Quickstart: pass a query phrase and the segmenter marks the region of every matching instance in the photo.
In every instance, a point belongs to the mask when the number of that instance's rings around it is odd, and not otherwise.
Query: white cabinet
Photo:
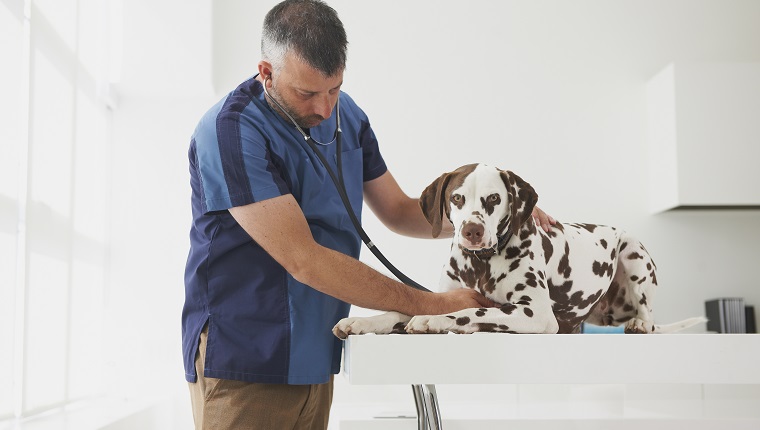
[[[666,67],[647,83],[647,135],[649,155],[649,200],[652,213],[678,208],[749,207],[760,208],[760,62],[705,63],[677,62]]]

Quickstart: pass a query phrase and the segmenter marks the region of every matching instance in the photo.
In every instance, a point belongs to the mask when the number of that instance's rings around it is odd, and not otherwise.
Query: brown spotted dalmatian
[[[637,239],[617,228],[592,224],[558,223],[548,233],[536,227],[531,213],[538,199],[536,191],[515,173],[480,164],[470,164],[440,176],[422,192],[420,206],[433,229],[433,236],[438,237],[447,218],[454,225],[454,234],[449,261],[444,267],[440,284],[441,292],[461,287],[474,289],[498,303],[500,307],[467,309],[449,314],[407,316],[394,311],[371,317],[342,319],[332,330],[337,337],[345,338],[350,334],[377,333],[463,333],[486,332],[525,333],[578,333],[583,321],[600,326],[617,326],[624,324],[626,333],[665,333],[681,330],[705,321],[702,317],[692,318],[668,325],[655,325],[652,313],[652,301],[657,284],[656,267],[648,252]]]

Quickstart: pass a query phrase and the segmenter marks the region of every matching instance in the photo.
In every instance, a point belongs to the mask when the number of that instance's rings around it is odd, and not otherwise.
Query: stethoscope
[[[279,110],[285,114],[292,124],[301,135],[324,166],[336,188],[346,210],[356,231],[370,251],[400,280],[407,285],[417,289],[430,292],[430,290],[417,283],[404,274],[394,266],[388,260],[373,243],[359,222],[348,198],[343,176],[342,167],[342,131],[340,127],[340,93],[338,96],[335,109],[336,129],[332,141],[326,143],[318,142],[305,132],[285,108],[274,98],[268,92],[266,86],[267,81],[271,81],[271,75],[265,78],[263,84],[263,91],[267,98],[274,103]],[[318,149],[318,145],[325,146],[332,144],[336,142],[338,177],[332,170],[324,156]]]

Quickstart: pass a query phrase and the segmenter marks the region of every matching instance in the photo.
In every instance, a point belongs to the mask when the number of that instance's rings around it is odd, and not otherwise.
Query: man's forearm
[[[433,299],[432,294],[414,289],[384,275],[356,259],[324,247],[317,245],[309,264],[304,265],[299,272],[292,274],[297,280],[319,291],[350,303],[366,308],[387,311],[396,311],[410,315],[432,312]]]

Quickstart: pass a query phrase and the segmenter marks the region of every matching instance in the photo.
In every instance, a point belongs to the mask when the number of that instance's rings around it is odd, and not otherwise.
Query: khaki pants
[[[198,378],[196,383],[189,383],[195,426],[196,430],[234,430],[253,429],[272,430],[287,429],[300,430],[327,429],[333,389],[333,377],[328,383],[312,385],[297,385],[250,383],[232,380],[203,377],[207,336],[207,328],[200,335],[199,351],[196,355],[195,365]]]

